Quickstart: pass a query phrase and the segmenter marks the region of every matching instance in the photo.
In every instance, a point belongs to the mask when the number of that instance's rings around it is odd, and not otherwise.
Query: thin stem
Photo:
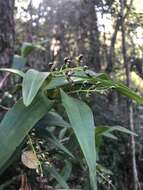
[[[33,152],[36,157],[38,161],[38,162],[40,173],[43,177],[43,171],[41,163],[37,156],[36,150],[35,149],[33,145],[32,139],[31,139],[30,135],[28,135],[28,139]]]

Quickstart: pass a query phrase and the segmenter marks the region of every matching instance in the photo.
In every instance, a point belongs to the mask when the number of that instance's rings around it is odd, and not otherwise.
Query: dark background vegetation
[[[52,65],[53,69],[60,68],[64,61],[64,57],[69,57],[73,65],[78,65],[79,56],[83,56],[81,65],[86,65],[96,72],[106,72],[114,80],[121,81],[138,93],[142,95],[143,90],[143,86],[142,82],[143,74],[142,68],[143,60],[143,4],[142,0],[63,0],[45,0],[37,2],[33,0],[18,0],[14,2],[14,0],[0,0],[0,67],[12,67],[12,62],[14,53],[19,54],[23,42],[40,43],[46,50],[36,50],[31,53],[28,58],[28,62],[25,68],[34,68],[43,71],[49,71]],[[133,103],[117,93],[118,92],[109,92],[103,95],[93,94],[88,100],[94,113],[96,125],[123,126],[135,131],[139,137],[130,137],[118,134],[118,140],[103,139],[104,142],[99,153],[99,163],[112,171],[111,180],[117,190],[137,190],[143,188],[143,135],[143,107]],[[0,107],[0,112],[1,118],[6,111],[6,108],[11,106],[16,101],[12,94],[12,88],[10,84],[15,82],[10,80],[9,76],[1,74],[0,89],[1,102]],[[112,187],[103,185],[98,189],[112,189]],[[77,174],[78,178],[84,174]]]

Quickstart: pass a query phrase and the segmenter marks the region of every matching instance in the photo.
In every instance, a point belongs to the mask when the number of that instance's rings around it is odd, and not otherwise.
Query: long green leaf
[[[66,181],[68,180],[71,174],[72,170],[72,163],[67,160],[65,160],[65,166],[62,171],[61,174]]]
[[[98,81],[103,87],[113,88],[112,89],[117,91],[124,95],[125,96],[135,101],[139,104],[143,104],[143,97],[140,96],[132,90],[126,86],[121,83],[117,82],[115,82],[105,77],[104,78],[102,74],[101,76],[95,77],[88,77],[87,80],[92,82],[92,85],[94,81],[95,85]]]
[[[24,42],[21,49],[21,55],[22,57],[26,57],[35,49],[39,49],[45,51],[45,47],[44,49],[40,44],[33,44],[28,42]]]
[[[45,176],[46,174],[47,176],[47,172],[48,173],[53,176],[60,185],[62,188],[69,189],[69,187],[65,180],[64,179],[57,171],[53,166],[48,165],[44,165]]]
[[[95,129],[96,133],[95,131],[96,136],[99,136],[104,135],[108,133],[110,133],[116,131],[122,132],[128,134],[132,135],[137,136],[137,134],[131,131],[124,127],[120,126],[116,126],[110,127],[106,126],[102,126],[100,127],[96,127],[96,131]]]
[[[24,101],[25,106],[29,106],[34,98],[37,94],[40,88],[44,82],[45,80],[50,74],[49,72],[39,72],[33,69],[31,69],[27,71],[23,80],[22,89],[23,99],[23,103]]]
[[[54,111],[50,111],[50,112],[46,114],[44,118],[42,120],[42,124],[45,126],[56,126],[70,128],[71,127],[69,123],[64,120],[59,114]]]
[[[96,73],[92,71],[88,70],[85,73],[87,74],[86,77],[82,74],[83,75],[78,75],[77,77],[80,82],[80,78],[81,78],[88,81],[88,82],[92,84],[90,85],[94,84],[99,85],[106,88],[112,88],[112,89],[117,91],[124,95],[125,96],[135,101],[140,104],[143,104],[143,97],[140,96],[132,90],[123,84],[119,82],[112,81],[106,74],[102,73]]]
[[[140,96],[132,90],[126,86],[120,83],[116,83],[116,88],[115,86],[116,91],[120,92],[120,93],[129,98],[135,101],[139,104],[143,104],[143,97]]]
[[[67,80],[67,78],[63,76],[60,76],[53,78],[47,86],[46,89],[49,90],[62,87],[63,86],[69,85],[71,82]],[[71,80],[76,84],[80,84],[84,82],[85,80],[83,78],[75,77],[71,77]]]
[[[0,71],[8,72],[19,75],[19,76],[24,77],[25,74],[21,71],[16,69],[4,68],[0,68]]]
[[[120,126],[112,126],[114,127],[109,127],[105,134],[110,132],[110,133],[114,131],[117,131],[131,135],[137,136],[137,134],[132,131],[131,131],[128,129],[124,127]]]
[[[61,172],[60,173],[60,174],[65,181],[67,181],[70,177],[72,170],[72,163],[67,160],[65,160],[65,165]],[[56,189],[59,189],[60,187],[58,183],[56,186]]]
[[[113,134],[106,132],[108,133],[104,133],[103,136],[104,136],[111,139],[115,140],[119,139],[114,135]]]
[[[63,106],[64,106],[68,115],[69,119],[74,131],[79,143],[84,155],[87,162],[89,168],[91,185],[91,189],[95,190],[97,189],[96,182],[96,159],[95,140],[95,128],[93,116],[92,112],[88,106],[83,102],[78,100],[71,97],[66,94],[61,89],[61,94]]]
[[[5,116],[0,125],[0,171],[15,151],[20,144],[21,144],[25,137],[33,127],[47,112],[51,107],[53,102],[49,101],[49,105],[45,104],[45,101],[40,97],[36,97],[32,104],[28,107],[25,107],[25,106],[22,99],[17,102],[10,111],[7,112]]]
[[[99,126],[101,127],[96,127],[95,132],[96,147],[97,147],[99,148],[101,144],[102,140],[103,135],[104,136],[115,140],[119,139],[114,135],[112,133],[112,132],[117,131],[131,135],[137,136],[137,134],[131,131],[124,127],[118,126],[108,127],[110,126]]]
[[[74,155],[58,140],[52,133],[53,132],[50,132],[51,131],[47,128],[44,130],[48,131],[48,133],[49,133],[51,137],[48,137],[48,140],[57,147],[64,152],[74,159],[75,159]]]

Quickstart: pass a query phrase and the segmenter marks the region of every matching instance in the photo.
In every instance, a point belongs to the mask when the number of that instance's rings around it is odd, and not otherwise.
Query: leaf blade
[[[22,87],[23,103],[24,101],[25,106],[29,106],[33,100],[34,98],[37,94],[40,88],[46,79],[50,74],[49,72],[39,72],[33,69],[31,69],[27,71],[23,80]]]
[[[90,109],[85,103],[75,99],[69,96],[63,91],[61,90],[62,103],[67,113],[71,124],[74,130],[76,136],[80,145],[84,155],[89,168],[91,185],[92,189],[95,190],[97,189],[96,184],[96,159],[95,140],[95,132],[94,127],[95,129],[94,122],[94,121],[92,113]]]
[[[69,187],[65,180],[64,179],[57,171],[55,168],[56,167],[51,166],[46,164],[45,166],[44,164],[45,174],[47,173],[47,172],[51,174],[49,175],[52,175],[61,186],[63,188],[69,189]]]
[[[25,74],[21,71],[16,69],[6,68],[0,68],[0,71],[4,72],[2,71],[7,72],[8,72],[19,75],[19,76],[24,77]]]
[[[40,44],[33,44],[28,42],[24,42],[21,49],[21,55],[22,57],[26,57],[35,49],[39,49],[45,51],[45,47],[44,49]]]
[[[28,107],[25,107],[22,99],[17,102],[10,111],[7,112],[5,116],[0,125],[0,172],[2,172],[1,169],[12,155],[20,144],[21,144],[25,137],[28,133],[33,127],[46,113],[50,108],[51,108],[52,104],[49,100],[49,106],[47,105],[41,97],[37,97],[33,103]]]

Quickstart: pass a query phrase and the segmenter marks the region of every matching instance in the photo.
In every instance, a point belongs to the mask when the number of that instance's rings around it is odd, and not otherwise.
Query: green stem
[[[32,150],[38,161],[39,169],[41,176],[43,176],[43,172],[42,165],[39,159],[38,159],[36,151],[33,145],[32,139],[31,139],[30,135],[28,135],[28,139]]]

